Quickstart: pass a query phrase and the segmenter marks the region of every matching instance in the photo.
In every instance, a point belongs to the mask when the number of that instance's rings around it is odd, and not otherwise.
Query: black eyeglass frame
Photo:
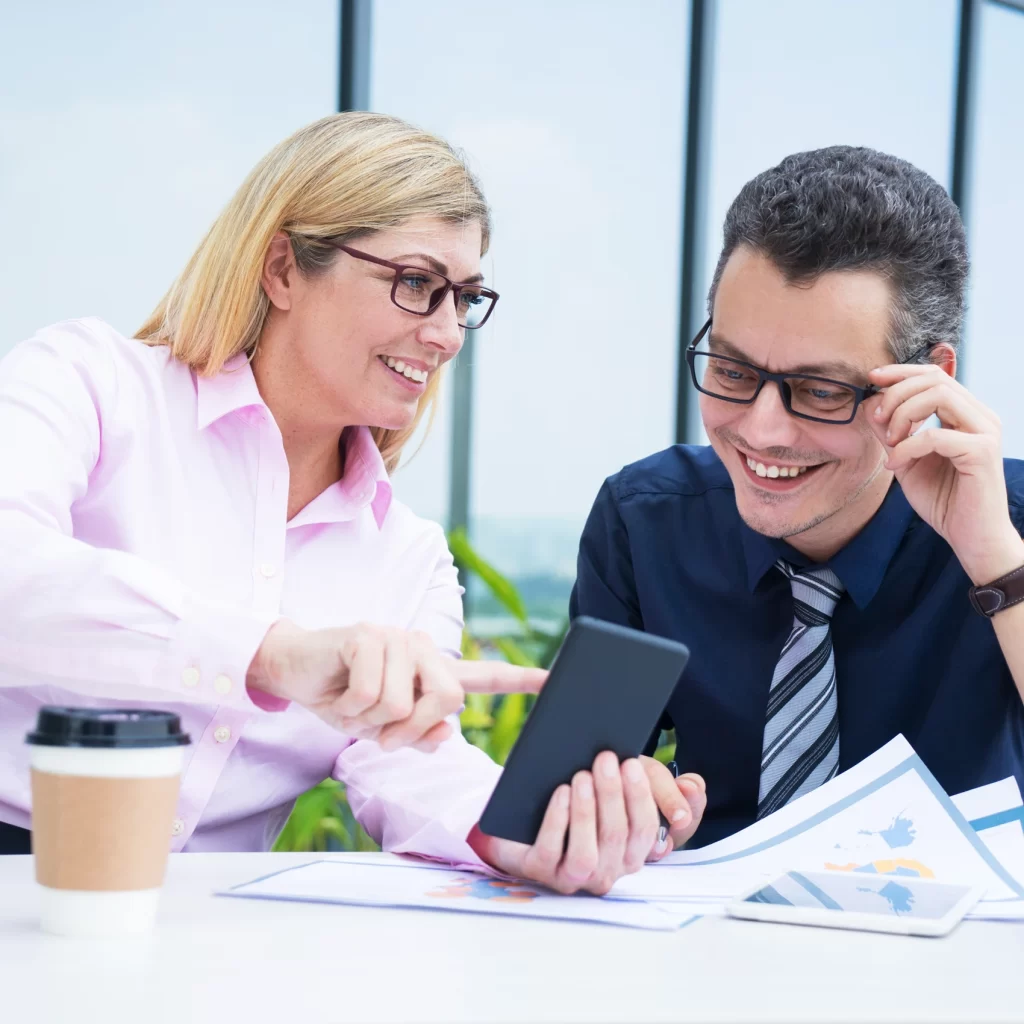
[[[454,300],[457,311],[463,289],[472,289],[491,300],[490,306],[481,321],[474,325],[458,324],[466,330],[476,330],[483,326],[492,314],[499,297],[498,293],[479,284],[465,282],[457,283],[436,271],[422,266],[400,264],[369,254],[328,238],[322,238],[322,242],[342,251],[355,258],[383,266],[394,271],[391,293],[391,300],[394,305],[406,312],[419,316],[429,316],[437,310],[450,292],[454,292]],[[405,271],[416,271],[439,278],[445,282],[444,288],[440,289],[426,311],[414,310],[402,305],[395,296],[402,275]]]
[[[737,404],[753,404],[759,396],[766,381],[775,382],[785,407],[792,416],[812,421],[835,425],[846,425],[853,421],[862,402],[869,397],[881,393],[883,389],[872,385],[861,387],[848,382],[820,376],[798,373],[773,373],[746,361],[733,357],[705,353],[710,357],[749,369],[758,375],[758,383],[752,396],[748,398],[735,398],[724,396],[708,390],[700,384],[695,364],[696,348],[710,331],[712,324],[710,317],[687,348],[685,354],[694,386],[698,391],[713,398]],[[854,393],[854,406],[849,418],[841,420],[813,416],[793,410],[791,402],[791,390],[787,383],[790,379],[825,383],[845,388]],[[927,342],[900,362],[909,365],[919,356],[933,348],[939,342]]]

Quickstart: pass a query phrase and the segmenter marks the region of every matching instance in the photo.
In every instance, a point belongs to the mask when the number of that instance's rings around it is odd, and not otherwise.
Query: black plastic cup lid
[[[89,748],[147,748],[185,745],[190,743],[189,734],[182,732],[179,716],[169,712],[145,709],[97,708],[82,708],[46,706],[39,709],[35,730],[26,735],[26,742],[32,745]]]

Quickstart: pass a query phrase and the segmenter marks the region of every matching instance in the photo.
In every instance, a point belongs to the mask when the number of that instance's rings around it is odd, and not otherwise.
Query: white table
[[[37,930],[31,857],[0,857],[0,1020],[28,1024],[207,1024],[392,1021],[846,1021],[883,1020],[976,1021],[1024,1019],[1024,924],[966,922],[945,939],[910,938],[706,918],[674,933],[463,914],[284,903],[213,897],[211,892],[311,858],[311,854],[172,854],[158,930],[147,940],[87,942],[46,936]]]

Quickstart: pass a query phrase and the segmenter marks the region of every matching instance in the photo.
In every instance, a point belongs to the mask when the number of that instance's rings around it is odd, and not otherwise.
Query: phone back
[[[581,769],[590,769],[597,754],[610,749],[622,760],[639,755],[649,739],[685,667],[690,652],[683,644],[582,616],[574,621],[551,668],[551,673],[521,731],[479,824],[484,833],[528,844],[534,843],[553,791]]]

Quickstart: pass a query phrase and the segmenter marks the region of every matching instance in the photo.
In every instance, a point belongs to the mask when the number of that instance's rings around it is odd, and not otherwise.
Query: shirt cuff
[[[251,693],[245,684],[248,669],[267,632],[281,616],[263,615],[223,602],[211,601],[191,595],[186,601],[185,611],[174,633],[168,657],[161,669],[172,688],[188,699],[199,700],[246,711],[283,711],[290,703],[261,692]]]

